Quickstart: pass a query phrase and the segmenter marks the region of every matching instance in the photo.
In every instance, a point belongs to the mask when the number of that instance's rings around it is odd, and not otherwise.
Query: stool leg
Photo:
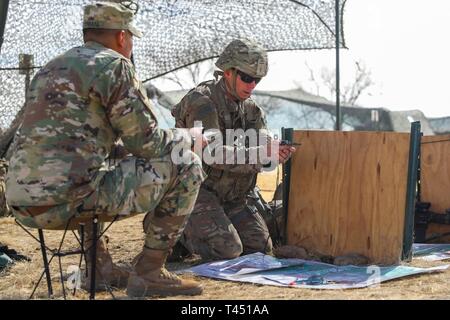
[[[95,294],[96,288],[95,284],[96,278],[96,262],[97,240],[97,233],[98,221],[97,216],[94,216],[92,224],[93,228],[92,229],[93,234],[92,236],[93,242],[91,254],[91,268],[90,273],[91,271],[90,295],[90,299],[93,300],[95,299]]]
[[[84,238],[84,224],[80,224],[79,227],[80,243],[81,253],[78,268],[78,270],[81,270],[81,267],[83,259],[86,261],[85,249],[84,242],[85,241]],[[74,286],[73,293],[73,295],[75,295],[77,288],[77,286]],[[87,274],[87,262],[86,264],[86,276]],[[81,273],[80,276],[81,278]]]
[[[52,287],[50,274],[49,265],[47,257],[47,253],[46,251],[44,237],[42,229],[38,229],[39,238],[43,260],[46,278],[48,289],[48,294],[49,298],[53,295],[53,291]]]

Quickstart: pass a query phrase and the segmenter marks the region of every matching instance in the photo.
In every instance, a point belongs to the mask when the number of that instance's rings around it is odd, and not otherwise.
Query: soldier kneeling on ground
[[[249,156],[253,152],[262,149],[278,163],[285,163],[296,149],[288,145],[280,145],[278,140],[270,139],[268,132],[265,113],[250,97],[257,84],[267,74],[268,66],[267,52],[258,44],[248,39],[231,40],[215,63],[219,70],[215,72],[216,79],[201,83],[187,94],[173,109],[172,113],[176,120],[176,128],[193,128],[196,122],[202,124],[204,130],[217,130],[226,138],[228,130],[253,131],[267,138],[258,140],[256,144],[250,145],[248,141],[241,145],[233,142],[221,145],[219,149],[215,149],[216,153],[231,154],[235,161],[240,153],[245,155],[245,162],[209,163],[203,162],[203,167],[208,176],[202,185],[193,212],[181,237],[178,249],[172,256],[173,260],[183,256],[182,246],[186,252],[198,254],[205,260],[216,259],[230,259],[245,254],[257,252],[272,253],[273,244],[267,225],[257,204],[259,200],[255,192],[256,179],[264,165],[259,157],[257,163],[251,163]]]

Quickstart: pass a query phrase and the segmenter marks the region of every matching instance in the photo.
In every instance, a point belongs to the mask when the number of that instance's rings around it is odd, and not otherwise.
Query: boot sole
[[[95,291],[98,292],[103,292],[108,291],[111,289],[123,289],[127,288],[128,279],[125,279],[122,281],[112,283],[106,282],[97,282],[95,286]],[[86,282],[81,284],[81,289],[85,290],[86,291],[90,291],[90,283],[91,282],[87,281]]]
[[[110,284],[97,284],[95,288],[95,292],[104,292],[115,289],[124,289],[128,286],[125,285],[127,284],[119,286]],[[90,292],[90,286],[81,286],[81,289]]]
[[[144,290],[133,289],[131,290],[127,289],[127,295],[131,297],[136,297],[159,296],[166,296],[189,295],[199,295],[203,292],[203,288],[201,287],[197,287],[199,288],[183,289],[172,289],[172,290],[168,288],[166,289],[160,288],[162,289],[142,289]]]

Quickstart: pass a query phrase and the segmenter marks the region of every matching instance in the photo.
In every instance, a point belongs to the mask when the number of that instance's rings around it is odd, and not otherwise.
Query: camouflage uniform
[[[166,270],[165,263],[169,251],[181,234],[192,210],[204,177],[200,159],[190,151],[192,139],[184,129],[163,130],[159,128],[151,104],[130,60],[108,47],[118,47],[120,51],[131,55],[132,39],[125,30],[140,38],[143,34],[132,25],[133,12],[122,4],[101,2],[87,5],[84,10],[83,27],[86,39],[96,39],[105,45],[90,40],[82,46],[74,48],[51,61],[36,74],[27,93],[23,122],[14,143],[7,180],[7,199],[17,219],[27,226],[41,228],[63,228],[74,216],[78,220],[97,214],[100,221],[111,220],[113,216],[128,217],[134,214],[144,213],[145,246],[133,261],[133,270],[126,270],[114,264],[103,239],[99,241],[95,252],[97,278],[94,289],[106,286],[127,287],[127,294],[131,296],[198,294],[202,293],[202,286],[195,281],[182,279]],[[116,162],[116,142],[120,139],[129,155]],[[92,247],[93,237],[85,230],[88,256],[93,256]],[[187,164],[178,164],[174,160],[180,149],[184,150]],[[114,35],[101,40],[104,30],[115,30]],[[92,264],[92,259],[86,259],[87,265]]]
[[[192,153],[193,161],[186,165],[176,165],[172,162],[171,153],[173,147],[180,144],[190,151],[191,137],[182,130],[163,130],[158,127],[151,104],[130,60],[115,51],[95,42],[87,42],[82,46],[74,48],[52,60],[36,74],[27,93],[26,108],[22,125],[15,139],[6,181],[7,199],[17,219],[28,227],[56,229],[64,227],[72,216],[90,214],[95,210],[101,217],[118,215],[125,217],[139,213],[146,213],[145,221],[146,247],[165,250],[171,247],[177,240],[193,207],[203,176],[200,160]],[[103,7],[94,5],[86,7],[83,28],[94,28],[127,29],[137,36],[143,35],[138,31],[121,23],[134,14],[118,4],[111,10],[109,5]],[[107,161],[118,138],[122,140],[124,146],[132,155],[117,163]]]
[[[189,251],[200,254],[203,258],[208,259],[234,258],[242,253],[263,252],[270,253],[272,249],[272,243],[266,224],[254,205],[249,194],[255,187],[257,175],[262,169],[262,163],[250,164],[246,158],[246,164],[215,164],[209,165],[203,164],[208,177],[203,184],[193,211],[183,234],[181,241]],[[190,128],[194,126],[194,121],[201,121],[204,129],[219,129],[224,137],[226,129],[244,129],[267,130],[265,114],[261,108],[250,98],[243,101],[231,98],[226,86],[225,79],[214,80],[201,83],[187,94],[174,108],[172,113],[176,120],[176,128]],[[261,77],[265,75],[267,70],[267,58],[264,51],[254,43],[246,40],[235,40],[229,44],[217,62],[217,66],[224,71],[232,67],[245,72],[255,77]],[[236,153],[240,147],[224,145],[224,149]],[[244,146],[248,152],[251,148],[262,148],[259,146]]]

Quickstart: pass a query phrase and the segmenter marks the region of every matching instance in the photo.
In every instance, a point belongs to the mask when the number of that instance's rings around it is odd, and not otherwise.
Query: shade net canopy
[[[143,39],[134,39],[134,58],[139,75],[142,80],[149,80],[194,63],[218,56],[223,49],[232,39],[244,37],[251,38],[262,44],[269,51],[323,49],[335,48],[335,0],[162,0],[135,1],[140,6],[134,23],[144,34]],[[94,1],[88,0],[10,0],[3,43],[0,56],[0,128],[7,128],[24,101],[25,83],[25,76],[17,70],[20,52],[34,55],[34,71],[57,55],[75,46],[82,44],[82,22],[83,6]],[[346,1],[340,0],[340,22]],[[342,27],[340,33],[341,47],[345,47]]]

